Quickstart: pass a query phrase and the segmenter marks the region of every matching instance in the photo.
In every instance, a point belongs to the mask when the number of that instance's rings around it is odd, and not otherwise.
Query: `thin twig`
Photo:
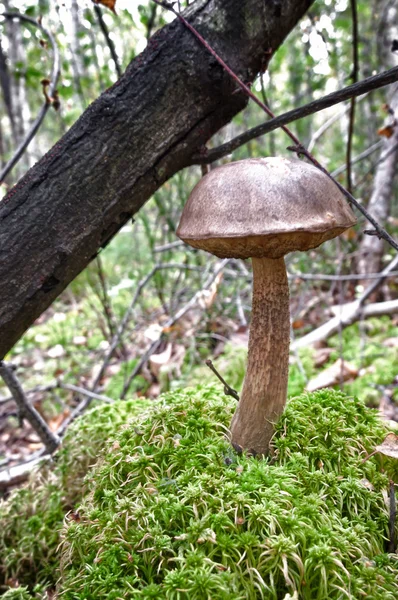
[[[349,111],[350,105],[348,104],[341,109],[338,113],[336,113],[327,119],[313,134],[308,144],[308,151],[312,152],[315,145],[319,139],[336,121],[340,121],[343,116]],[[368,93],[363,94],[360,99],[361,100],[367,97]]]
[[[97,271],[100,288],[100,292],[98,295],[99,300],[102,306],[108,326],[111,338],[114,334],[115,330],[114,316],[109,296],[107,283],[100,255],[97,255],[96,260]]]
[[[216,376],[224,386],[224,394],[227,395],[231,396],[237,400],[238,401],[239,401],[239,397],[238,392],[231,387],[229,385],[220,374],[214,366],[214,365],[210,359],[209,359],[205,361],[205,363]]]
[[[152,34],[152,31],[155,24],[157,8],[156,4],[151,7],[151,11],[150,16],[147,22],[146,29],[146,39],[149,40]]]
[[[56,87],[60,72],[60,60],[58,48],[55,39],[50,30],[45,29],[42,24],[35,20],[25,15],[18,13],[11,13],[5,12],[0,15],[8,19],[18,19],[21,21],[29,23],[40,29],[45,36],[49,39],[53,52],[53,61],[48,92],[46,101],[42,106],[37,117],[33,123],[25,138],[19,145],[11,159],[9,160],[0,173],[0,183],[4,180],[14,166],[18,163],[26,149],[34,137],[44,119],[47,112],[51,105],[50,99],[54,98],[54,94],[56,91]]]
[[[347,145],[346,156],[346,163],[347,189],[352,193],[352,180],[351,163],[352,145],[354,130],[356,101],[355,97],[352,97],[350,103],[349,121]],[[357,5],[356,0],[351,0],[352,26],[353,61],[352,78],[352,82],[356,83],[358,79],[359,66],[358,47],[358,28]]]
[[[384,141],[380,140],[372,145],[361,153],[355,157],[351,159],[351,165],[355,164],[361,161],[369,156],[375,152],[383,145]],[[347,166],[345,163],[336,169],[331,173],[333,177],[337,177],[338,175],[342,173],[346,170]]]
[[[45,446],[47,451],[51,453],[59,446],[60,440],[57,435],[52,432],[45,421],[29,401],[24,392],[13,370],[0,360],[0,375],[11,393],[18,407],[19,412],[30,424]]]
[[[46,385],[38,386],[24,392],[26,396],[33,394],[41,393],[51,391],[57,389],[62,389],[80,394],[95,399],[108,403],[114,402],[115,401],[111,398],[102,394],[99,394],[76,385],[65,383],[59,380],[55,381]],[[0,397],[0,405],[5,404],[14,400],[14,396],[10,396],[6,397]]]
[[[115,69],[119,79],[122,75],[122,71],[120,66],[118,57],[116,51],[115,46],[109,34],[108,28],[103,18],[102,11],[98,5],[94,4],[94,10],[97,16],[99,24],[105,38],[107,44],[109,48],[111,56],[115,66]]]
[[[154,253],[157,253],[167,251],[175,248],[178,247],[184,246],[185,244],[183,241],[179,240],[172,242],[160,246],[156,246],[153,250]],[[188,245],[187,248],[189,248]]]
[[[111,398],[102,394],[99,394],[76,385],[61,382],[57,382],[56,386],[54,386],[55,389],[58,388],[74,392],[90,398],[90,399],[94,399],[99,400],[106,403],[113,403],[114,399]]]

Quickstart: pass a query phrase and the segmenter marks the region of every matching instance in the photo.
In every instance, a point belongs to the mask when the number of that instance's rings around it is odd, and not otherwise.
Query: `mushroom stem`
[[[231,441],[235,449],[239,451],[243,450],[255,455],[266,455],[269,451],[269,444],[274,431],[274,425],[282,413],[286,402],[287,391],[290,329],[289,292],[286,270],[284,259],[253,258],[253,294],[247,370],[239,403],[231,424]]]

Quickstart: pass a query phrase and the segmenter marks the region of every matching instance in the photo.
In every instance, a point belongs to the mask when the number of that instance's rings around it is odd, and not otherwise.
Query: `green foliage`
[[[60,594],[64,599],[134,598],[239,600],[261,598],[279,599],[296,591],[303,600],[370,597],[376,600],[392,600],[398,593],[396,560],[383,553],[389,517],[381,494],[388,487],[388,479],[375,457],[363,463],[362,459],[382,440],[386,432],[375,412],[365,407],[360,401],[330,390],[301,396],[290,401],[276,429],[273,458],[262,460],[234,455],[225,436],[235,403],[220,396],[214,387],[168,393],[138,428],[127,427],[119,434],[104,460],[90,473],[88,484],[91,490],[79,508],[80,522],[68,521],[62,546]]]
[[[135,400],[100,406],[89,411],[75,422],[68,430],[62,445],[54,458],[55,464],[46,464],[33,474],[27,486],[14,491],[8,499],[0,505],[0,586],[10,578],[31,586],[37,582],[55,583],[57,576],[58,557],[57,550],[60,540],[60,531],[66,513],[74,508],[77,503],[81,501],[85,490],[83,480],[90,466],[95,463],[99,455],[104,451],[108,437],[112,435],[131,417],[136,417],[146,409],[149,402],[145,400]]]
[[[26,587],[19,587],[17,588],[9,588],[2,596],[3,600],[31,600],[32,597]]]

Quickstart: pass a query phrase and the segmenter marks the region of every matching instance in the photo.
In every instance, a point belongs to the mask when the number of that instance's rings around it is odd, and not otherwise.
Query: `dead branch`
[[[18,407],[20,415],[28,421],[43,443],[50,454],[58,447],[60,440],[50,429],[45,421],[28,400],[13,370],[2,361],[0,361],[0,375],[11,393]]]
[[[193,164],[209,164],[226,156],[253,139],[259,137],[304,117],[314,114],[348,99],[364,94],[370,91],[393,83],[398,80],[398,67],[396,67],[377,75],[370,77],[332,93],[298,108],[289,111],[279,116],[272,118],[264,123],[248,130],[226,143],[199,155],[193,155],[192,160]]]

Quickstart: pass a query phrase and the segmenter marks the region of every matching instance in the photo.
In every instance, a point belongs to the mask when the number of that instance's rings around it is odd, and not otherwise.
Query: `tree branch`
[[[352,183],[351,160],[353,136],[354,132],[355,116],[356,101],[355,97],[352,97],[350,103],[348,134],[346,156],[346,165],[347,189],[352,193]],[[356,0],[350,0],[352,17],[352,34],[353,56],[353,64],[352,75],[351,75],[353,83],[356,83],[358,79],[359,66],[358,45],[358,29],[357,6]]]
[[[0,361],[0,375],[10,391],[18,407],[20,414],[27,420],[38,435],[45,446],[47,451],[51,453],[58,447],[60,440],[50,429],[45,421],[28,400],[13,370],[2,361]]]
[[[99,24],[105,38],[107,44],[109,48],[111,56],[115,66],[115,69],[119,79],[122,75],[122,71],[120,66],[118,57],[116,51],[115,46],[109,34],[109,30],[103,18],[102,12],[100,8],[97,4],[94,4],[94,10],[97,16]]]
[[[209,164],[226,156],[253,139],[261,136],[277,129],[282,126],[290,123],[340,103],[350,98],[359,96],[368,92],[385,86],[398,81],[398,66],[387,71],[370,77],[313,101],[299,108],[293,109],[262,124],[248,130],[229,141],[215,148],[203,153],[192,156],[192,164]]]

